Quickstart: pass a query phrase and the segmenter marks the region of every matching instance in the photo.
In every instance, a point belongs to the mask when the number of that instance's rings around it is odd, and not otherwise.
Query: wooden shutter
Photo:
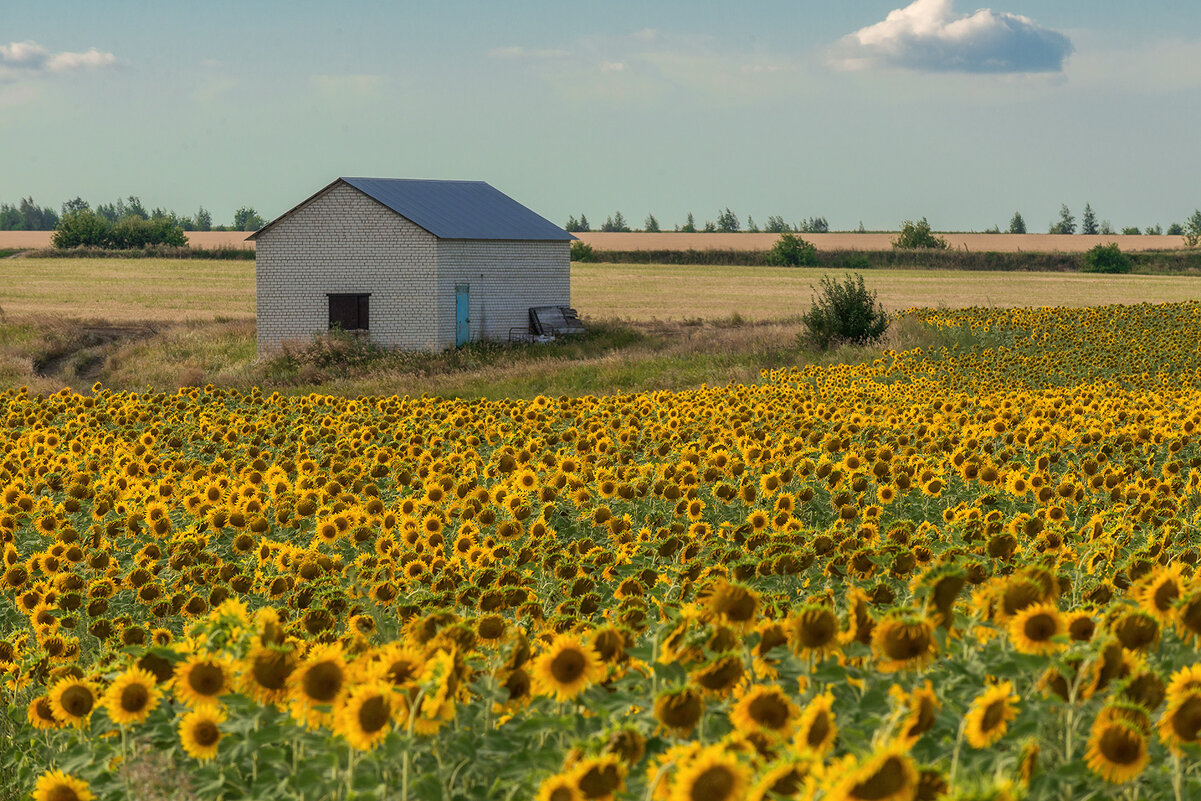
[[[346,331],[355,330],[369,330],[369,302],[370,294],[331,294],[327,295],[329,302],[329,325],[331,329],[336,326]]]

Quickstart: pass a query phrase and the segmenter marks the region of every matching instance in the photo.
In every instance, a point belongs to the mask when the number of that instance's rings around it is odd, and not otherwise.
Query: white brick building
[[[409,349],[437,350],[478,339],[507,340],[511,328],[527,329],[531,306],[570,306],[570,234],[483,182],[340,178],[249,237],[256,241],[257,343],[260,356],[279,349],[283,341],[307,341],[333,327],[362,331],[378,344]]]

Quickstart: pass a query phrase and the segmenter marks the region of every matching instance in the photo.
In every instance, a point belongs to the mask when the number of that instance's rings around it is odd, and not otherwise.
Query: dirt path
[[[83,325],[71,331],[48,352],[34,362],[35,371],[40,376],[59,379],[79,385],[89,384],[99,375],[109,351],[115,343],[150,337],[162,330],[162,326],[140,325]]]

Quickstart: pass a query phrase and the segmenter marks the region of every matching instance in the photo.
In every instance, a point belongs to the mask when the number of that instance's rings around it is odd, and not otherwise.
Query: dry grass
[[[254,267],[249,262],[159,259],[0,259],[0,308],[11,320],[46,315],[74,318],[96,318],[119,323],[181,322],[225,319],[252,320],[255,312]],[[810,306],[811,291],[826,273],[820,270],[741,266],[696,266],[577,263],[572,265],[572,303],[586,319],[626,319],[641,322],[657,320],[720,319],[735,313],[756,321],[794,316]],[[1198,296],[1196,277],[1131,275],[1109,276],[1068,273],[967,272],[926,270],[868,270],[864,279],[890,311],[917,306],[1007,306],[1054,305],[1077,306],[1119,303],[1178,301]]]
[[[572,300],[581,314],[599,317],[625,317],[633,320],[706,318],[715,319],[737,313],[751,320],[775,319],[797,314],[810,307],[812,290],[827,273],[840,278],[842,273],[808,269],[737,266],[696,266],[593,264],[572,264]],[[892,311],[918,306],[940,307],[991,306],[1003,307],[1053,305],[1073,307],[1121,303],[1181,301],[1201,295],[1196,277],[1128,275],[1104,276],[1090,274],[889,270],[871,270],[864,273],[866,287],[877,292],[885,308]]]
[[[1184,244],[1182,236],[1062,235],[1036,234],[1015,235],[1005,234],[949,234],[941,234],[952,248],[981,252],[1084,252],[1096,245],[1117,242],[1123,251],[1166,250],[1181,248]],[[740,250],[767,251],[778,238],[779,234],[751,233],[621,233],[590,232],[574,234],[597,250]],[[820,250],[857,250],[864,251],[891,250],[895,233],[829,233],[825,234],[800,234],[802,238],[812,243]]]
[[[221,317],[250,319],[255,315],[254,263],[245,261],[151,259],[0,259],[0,307],[9,318],[45,314],[126,322],[212,320]]]

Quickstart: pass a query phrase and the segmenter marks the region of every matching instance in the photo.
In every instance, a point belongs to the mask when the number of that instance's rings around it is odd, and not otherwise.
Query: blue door
[[[456,285],[456,346],[462,346],[470,340],[470,332],[468,311],[469,307],[469,285]]]

